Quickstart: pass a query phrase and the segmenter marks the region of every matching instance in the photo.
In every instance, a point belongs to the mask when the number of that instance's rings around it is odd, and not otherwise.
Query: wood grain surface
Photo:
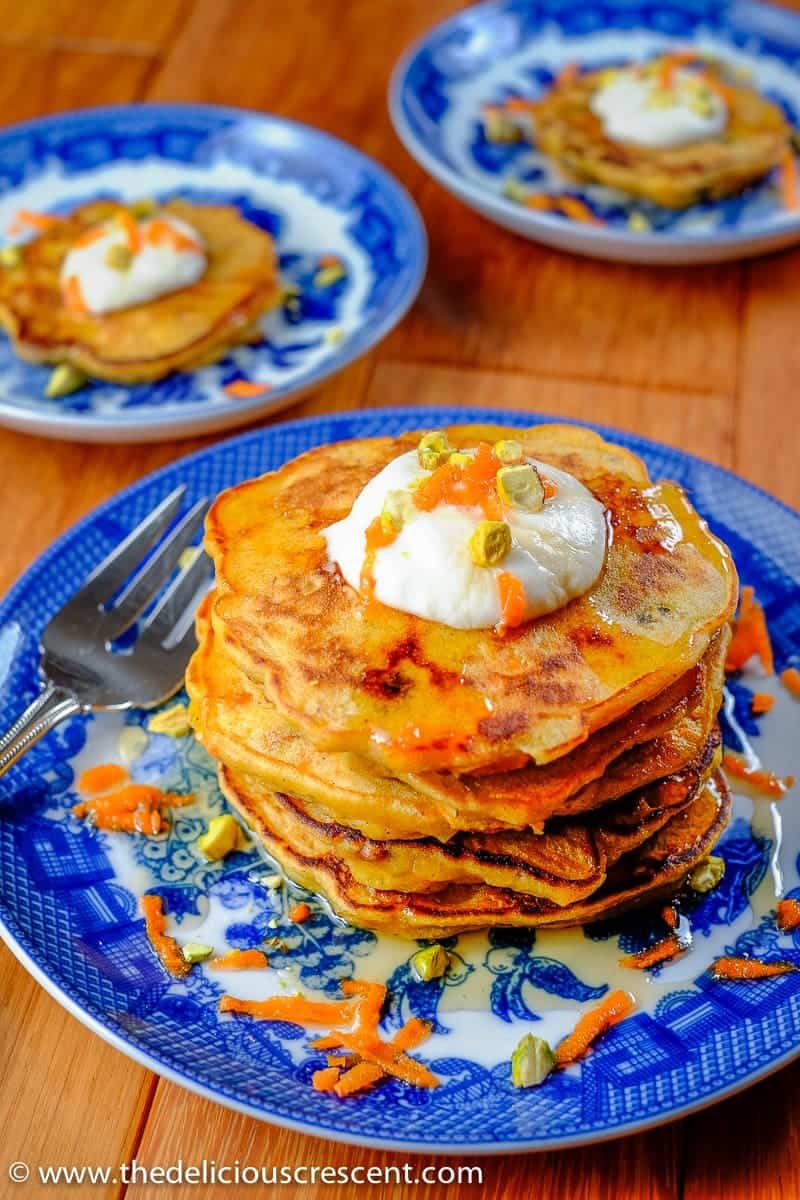
[[[371,152],[407,184],[421,208],[431,239],[430,269],[421,297],[401,326],[379,347],[300,405],[292,415],[373,405],[492,404],[596,420],[669,442],[731,468],[790,503],[800,504],[798,406],[793,385],[800,371],[796,297],[800,250],[750,263],[700,268],[640,268],[585,261],[515,238],[461,207],[411,161],[391,131],[385,104],[387,78],[400,51],[434,21],[461,6],[450,0],[117,0],[0,0],[0,122],[90,104],[147,99],[212,101],[272,111],[320,126]],[[57,1005],[2,947],[0,961],[0,1196],[206,1197],[275,1193],[285,1196],[484,1197],[488,1200],[793,1200],[800,1195],[800,1063],[723,1104],[654,1132],[578,1151],[482,1160],[482,1185],[383,1184],[249,1189],[114,1184],[57,1189],[10,1183],[6,1165],[18,1159],[36,1165],[198,1162],[349,1166],[404,1162],[402,1157],[316,1140],[233,1114],[148,1073],[94,1036]],[[55,536],[120,487],[208,441],[121,447],[80,446],[0,432],[0,505],[7,516],[0,560],[0,588],[5,589]],[[408,1155],[415,1173],[433,1159]]]

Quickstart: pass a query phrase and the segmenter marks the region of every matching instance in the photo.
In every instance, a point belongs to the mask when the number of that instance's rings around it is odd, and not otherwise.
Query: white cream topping
[[[445,502],[427,513],[412,507],[395,541],[375,551],[373,570],[375,598],[391,607],[459,629],[488,628],[499,624],[502,614],[497,575],[506,571],[521,581],[525,597],[525,620],[556,610],[591,588],[603,568],[606,546],[605,509],[576,478],[549,465],[528,459],[557,489],[538,513],[508,507],[504,513],[512,532],[512,549],[498,566],[484,567],[473,562],[468,546],[470,535],[485,516],[478,506],[460,507]],[[324,530],[330,560],[338,566],[347,583],[358,590],[366,553],[366,529],[381,512],[388,493],[399,489],[411,494],[411,486],[431,474],[420,466],[415,450],[393,460],[364,487],[346,518]]]
[[[706,85],[700,76],[683,68],[673,71],[672,87],[666,91],[660,87],[658,70],[645,71],[635,68],[626,68],[611,74],[608,82],[595,91],[590,102],[591,110],[601,119],[606,136],[616,141],[633,143],[652,148],[672,148],[717,137],[724,131],[727,121],[727,107],[721,97]]]
[[[173,216],[161,213],[138,224],[140,246],[132,250],[125,228],[113,220],[103,225],[103,235],[81,246],[74,246],[64,258],[60,275],[62,287],[66,290],[69,278],[76,277],[83,302],[91,313],[99,315],[138,305],[191,285],[201,278],[207,267],[205,248],[201,237],[191,225]],[[181,238],[189,238],[196,248],[177,246],[168,238],[149,241],[148,236],[154,220],[165,224]],[[114,256],[119,250],[132,252],[129,265],[123,267],[112,265]]]

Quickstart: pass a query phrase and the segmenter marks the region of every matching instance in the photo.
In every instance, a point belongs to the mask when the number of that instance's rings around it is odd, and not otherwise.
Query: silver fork
[[[178,565],[179,559],[198,531],[210,503],[204,499],[197,501],[163,538],[181,509],[186,487],[180,486],[164,499],[89,576],[77,592],[50,621],[41,638],[43,690],[0,740],[0,776],[38,740],[67,717],[91,711],[154,707],[173,695],[182,684],[185,668],[196,641],[189,607],[210,575],[210,560],[202,550],[182,569],[145,618],[130,650],[111,647],[157,598]],[[163,536],[162,544],[148,557]]]

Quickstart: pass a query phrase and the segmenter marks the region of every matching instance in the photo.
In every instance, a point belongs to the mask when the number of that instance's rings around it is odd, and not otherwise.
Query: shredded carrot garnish
[[[305,923],[311,915],[311,910],[308,904],[304,902],[300,902],[292,907],[289,913],[289,918],[293,923],[298,924]]]
[[[780,181],[781,197],[784,208],[790,211],[796,211],[800,206],[800,189],[798,183],[798,167],[797,160],[791,148],[787,148],[782,158],[780,166]]]
[[[234,949],[211,961],[209,965],[213,969],[254,969],[267,967],[269,963],[267,957],[261,950],[255,949],[242,950]]]
[[[162,898],[154,894],[147,894],[141,897],[140,904],[145,920],[145,929],[151,945],[165,969],[171,974],[177,977],[184,977],[191,971],[191,965],[184,959],[177,941],[165,933],[166,924]]]
[[[75,275],[70,275],[66,280],[64,286],[64,296],[67,307],[74,312],[81,314],[88,312],[88,307],[85,300],[78,277]]]
[[[199,251],[201,248],[197,241],[174,227],[168,222],[160,218],[156,218],[148,223],[145,230],[144,238],[147,243],[156,246],[164,244],[171,246],[178,253],[185,251]]]
[[[671,934],[654,945],[634,954],[624,957],[619,960],[621,966],[639,969],[646,969],[657,964],[671,959],[684,952],[688,947],[676,934]]]
[[[763,609],[756,599],[753,587],[745,585],[742,589],[739,614],[734,623],[733,633],[727,654],[725,667],[728,672],[742,669],[753,655],[757,655],[767,673],[774,674],[773,653]]]
[[[106,791],[129,778],[128,772],[121,765],[110,763],[88,768],[82,772],[77,782],[77,789],[84,794],[93,794]]]
[[[108,230],[101,225],[89,229],[77,238],[74,244],[74,248],[81,248],[90,245],[107,235]]]
[[[727,773],[748,783],[758,791],[779,799],[794,783],[794,776],[779,777],[772,772],[750,766],[742,756],[732,751],[725,751],[723,757],[723,767]]]
[[[116,214],[116,220],[123,230],[130,251],[135,254],[141,249],[142,237],[140,228],[137,222],[129,212],[122,207]]]
[[[776,920],[780,929],[786,932],[794,931],[800,927],[800,901],[790,898],[779,901],[777,908]]]
[[[790,667],[781,672],[780,677],[781,681],[794,697],[800,699],[800,670],[794,667]]]
[[[753,694],[751,702],[751,711],[753,715],[763,715],[771,711],[774,705],[774,697],[768,693],[762,692],[757,692]]]
[[[326,1056],[327,1065],[330,1067],[346,1067],[352,1064],[354,1060],[352,1056],[337,1054],[338,1055],[330,1054]]]
[[[673,86],[675,71],[680,67],[696,60],[698,56],[696,51],[685,50],[668,54],[663,57],[659,66],[658,79],[659,87],[664,90],[671,90]]]
[[[571,84],[578,77],[580,68],[576,62],[569,62],[560,70],[556,78],[555,83],[555,87],[565,86]]]
[[[338,1067],[329,1067],[319,1069],[312,1074],[312,1085],[315,1090],[322,1092],[332,1092],[340,1076],[340,1071]]]
[[[520,579],[509,572],[502,571],[498,574],[497,579],[501,609],[501,619],[497,629],[501,630],[518,627],[524,620],[526,606],[525,591]]]
[[[409,1019],[393,1038],[391,1044],[395,1049],[405,1051],[414,1049],[428,1038],[431,1032],[431,1025],[428,1021],[415,1017]]]
[[[368,1062],[360,1062],[342,1074],[333,1089],[337,1096],[342,1098],[368,1089],[385,1076],[384,1070],[376,1064]]]
[[[553,211],[557,206],[557,199],[546,193],[540,193],[534,192],[526,196],[523,205],[536,211]]]
[[[350,1024],[355,1018],[357,1006],[351,1001],[320,1001],[310,1000],[300,995],[288,996],[275,996],[259,1001],[249,1001],[226,995],[220,999],[219,1011],[239,1013],[265,1020],[284,1021],[302,1025],[324,1025],[333,1026]]]
[[[341,259],[337,256],[333,254],[322,254],[317,261],[317,267],[322,268],[341,265]]]
[[[260,383],[241,378],[232,381],[225,385],[223,389],[228,395],[238,398],[245,398],[252,397],[264,394],[271,390],[271,385],[266,383]]]
[[[634,1008],[634,1001],[631,995],[622,989],[609,994],[594,1008],[581,1017],[572,1032],[555,1048],[555,1060],[557,1065],[566,1066],[582,1058],[596,1040],[612,1026],[628,1016]]]
[[[672,929],[677,928],[678,922],[678,916],[673,906],[667,906],[661,911],[662,920]]]
[[[462,466],[449,461],[440,466],[418,484],[413,493],[413,500],[416,507],[423,511],[432,511],[441,504],[451,504],[455,506],[476,506],[481,508],[485,517],[491,520],[501,520],[503,514],[502,505],[496,489],[497,471],[502,465],[489,442],[480,442],[469,464]]]
[[[356,1052],[362,1060],[381,1066],[386,1073],[416,1086],[432,1088],[438,1086],[439,1082],[435,1075],[421,1063],[395,1048],[392,1043],[387,1043],[377,1038],[369,1038],[361,1034],[343,1032],[337,1035],[339,1045]]]
[[[507,99],[504,106],[507,111],[512,113],[516,112],[519,113],[526,112],[530,109],[531,101],[524,98],[515,96]]]
[[[557,205],[562,214],[575,221],[581,223],[597,225],[604,224],[601,220],[584,201],[578,198],[566,195],[558,198]]]
[[[20,232],[26,227],[34,229],[39,232],[45,232],[58,222],[59,218],[53,215],[40,213],[30,210],[22,209],[15,214],[10,229],[12,235]]]
[[[724,957],[715,961],[710,968],[710,972],[714,978],[721,980],[740,981],[761,979],[779,976],[796,971],[795,965],[788,962],[765,962],[757,959],[740,957]]]

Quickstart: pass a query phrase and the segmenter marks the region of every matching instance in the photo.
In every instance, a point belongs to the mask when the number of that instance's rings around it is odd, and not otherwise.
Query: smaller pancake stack
[[[353,924],[411,937],[430,937],[490,926],[574,926],[675,894],[692,868],[708,854],[728,820],[729,798],[720,772],[719,712],[729,620],[736,602],[736,577],[725,549],[708,531],[675,485],[652,485],[640,460],[583,429],[547,425],[522,432],[489,426],[448,429],[452,445],[465,447],[514,435],[531,456],[577,476],[606,507],[612,532],[603,575],[587,595],[502,637],[491,630],[455,630],[375,603],[351,589],[327,560],[322,530],[345,515],[368,479],[417,443],[419,434],[325,446],[220,496],[209,516],[206,543],[216,565],[216,585],[198,615],[198,648],[186,676],[196,736],[218,761],[221,788],[268,853],[291,879],[327,898],[335,912]]]

